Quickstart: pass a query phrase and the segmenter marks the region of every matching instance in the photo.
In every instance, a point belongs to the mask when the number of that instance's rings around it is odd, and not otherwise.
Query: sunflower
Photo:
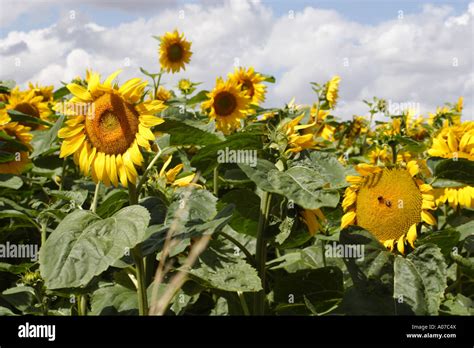
[[[300,212],[301,218],[306,225],[310,234],[310,235],[314,236],[317,232],[322,230],[322,225],[326,220],[325,216],[324,215],[320,209],[306,209]]]
[[[474,160],[474,121],[469,121],[461,124],[460,125],[444,127],[440,132],[433,140],[432,146],[428,151],[428,155],[433,156],[447,158],[464,158],[470,160]]]
[[[339,76],[334,76],[327,84],[326,95],[326,99],[328,102],[331,109],[335,107],[336,103],[337,103],[340,78]]]
[[[429,211],[435,209],[432,187],[415,177],[419,172],[419,168],[415,161],[411,161],[405,167],[401,166],[392,168],[379,167],[366,164],[360,164],[355,168],[362,176],[349,176],[345,179],[352,184],[346,190],[342,204],[345,214],[342,218],[341,229],[354,224],[366,229],[371,233],[390,250],[394,250],[395,244],[400,253],[404,253],[406,241],[413,247],[417,236],[417,224],[423,221],[431,225],[436,224],[436,220]]]
[[[298,124],[304,116],[304,114],[299,116],[288,122],[283,125],[283,130],[286,135],[288,144],[288,148],[285,152],[291,152],[295,153],[300,152],[306,149],[315,148],[316,144],[313,133],[301,135],[299,132],[300,130],[304,130],[315,126],[315,122],[309,124],[303,125]]]
[[[170,91],[165,88],[161,86],[160,86],[156,92],[155,99],[160,101],[165,102],[172,98],[172,95]]]
[[[30,132],[30,128],[16,122],[10,122],[10,118],[5,110],[1,110],[0,115],[0,132],[3,132],[17,142],[21,144],[24,149],[19,151],[18,148],[10,146],[7,141],[0,147],[0,151],[9,156],[13,156],[13,160],[0,163],[0,173],[5,174],[18,174],[22,173],[29,161],[28,151],[24,150],[31,150],[31,146],[30,144],[32,137]]]
[[[209,118],[216,121],[216,127],[225,134],[228,134],[240,127],[240,120],[247,118],[250,99],[241,89],[241,86],[236,83],[236,81],[228,80],[224,82],[222,78],[218,78],[214,89],[209,93],[207,95],[209,99],[202,103],[202,109],[206,112],[208,112]]]
[[[423,140],[428,134],[427,129],[423,126],[424,122],[424,118],[421,116],[415,118],[415,114],[414,110],[410,109],[405,112],[406,131],[408,136],[417,140]]]
[[[330,141],[334,140],[335,127],[325,123],[325,121],[330,112],[323,110],[316,108],[318,107],[313,106],[310,111],[310,117],[309,122],[314,124],[314,126],[307,128],[303,130],[303,134],[308,134],[312,133],[317,137],[321,137],[326,140]]]
[[[44,120],[48,120],[48,119],[51,114],[51,112],[48,106],[48,102],[43,100],[43,95],[36,95],[35,90],[31,90],[23,92],[20,91],[18,87],[17,87],[12,90],[8,100],[9,102],[6,106],[6,110],[14,110],[30,116]],[[30,127],[33,129],[44,128],[35,124],[27,124],[23,124]]]
[[[96,73],[91,73],[86,88],[78,84],[71,83],[66,86],[74,96],[69,103],[73,107],[81,111],[69,116],[64,126],[58,133],[58,137],[64,139],[61,146],[60,158],[74,154],[75,161],[79,166],[84,175],[88,175],[91,170],[94,182],[104,182],[107,186],[111,184],[118,187],[118,180],[127,188],[128,182],[135,183],[137,176],[136,166],[142,165],[143,159],[140,149],[150,150],[150,144],[155,138],[150,128],[162,123],[162,119],[153,115],[165,109],[162,101],[156,100],[141,101],[144,89],[147,83],[138,78],[130,79],[120,87],[111,84],[120,71],[117,71],[109,76],[102,84],[100,80],[100,75]],[[85,108],[74,107],[88,105],[87,112]]]
[[[53,92],[54,86],[41,86],[38,84],[35,85],[30,82],[29,83],[29,91],[34,91],[35,96],[40,96],[44,99],[41,100],[45,102],[49,102],[53,101]]]
[[[164,36],[160,37],[160,42],[161,40],[159,51],[160,55],[160,59],[159,59],[162,69],[168,72],[172,71],[173,73],[178,72],[182,69],[185,70],[185,64],[189,63],[192,55],[191,48],[191,42],[186,41],[183,34],[179,34],[177,30],[173,32],[167,32]]]
[[[241,88],[250,99],[251,104],[258,105],[265,100],[266,87],[262,82],[266,79],[260,74],[255,72],[253,67],[246,69],[241,67],[235,69],[234,73],[228,75],[229,79],[236,82],[237,84],[241,85]]]
[[[390,162],[390,158],[386,148],[380,148],[376,147],[375,149],[369,152],[368,156],[371,164],[376,165],[380,163],[384,164],[388,164]]]
[[[169,156],[160,171],[159,177],[165,178],[167,184],[176,187],[183,187],[188,186],[203,187],[200,185],[196,184],[193,182],[195,178],[196,174],[192,174],[176,179],[178,175],[182,170],[184,166],[183,164],[179,164],[172,168],[168,170],[167,169],[172,160],[172,156]]]

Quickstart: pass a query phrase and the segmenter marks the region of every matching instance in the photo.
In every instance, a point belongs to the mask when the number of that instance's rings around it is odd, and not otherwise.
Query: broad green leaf
[[[3,187],[12,189],[16,190],[20,188],[23,184],[23,180],[18,176],[10,174],[0,174],[0,187]]]
[[[66,116],[62,115],[51,128],[47,130],[39,131],[35,131],[31,143],[34,149],[33,153],[29,156],[33,158],[38,156],[51,150],[54,143],[57,138],[57,134],[63,123]]]
[[[55,91],[54,91],[53,95],[53,99],[56,101],[60,99],[61,99],[71,93],[70,92],[67,88],[68,87],[65,86],[61,87]]]
[[[101,287],[92,294],[91,299],[91,315],[138,315],[138,300],[136,291],[127,288],[121,285],[115,284],[114,285],[108,284],[108,285]]]
[[[51,234],[40,251],[40,270],[48,288],[52,289],[84,286],[88,284],[93,277],[102,273],[111,265],[118,260],[130,249],[143,240],[150,218],[148,211],[144,208],[139,206],[131,206],[122,209],[111,217],[103,220],[96,215],[88,211],[78,210],[68,215]]]
[[[222,196],[219,202],[221,204],[234,204],[235,208],[233,216],[229,223],[229,224],[235,231],[255,237],[258,226],[260,203],[260,198],[252,191],[245,189],[237,189],[229,192]]]
[[[117,189],[109,192],[104,198],[103,202],[98,205],[96,213],[103,218],[108,217],[112,215],[119,210],[129,202],[129,197],[128,193],[124,190]]]
[[[427,233],[420,238],[415,241],[416,245],[433,244],[437,245],[440,249],[444,256],[448,256],[452,250],[457,244],[460,239],[460,233],[452,228],[439,231]]]
[[[471,174],[474,173],[474,162],[463,158],[444,159],[440,158],[429,158],[427,163],[430,168],[434,173],[433,174],[436,178],[445,179],[456,181],[469,185],[474,185],[474,176]]]
[[[25,114],[16,110],[8,110],[8,114],[10,117],[12,122],[19,122],[24,123],[28,125],[42,125],[51,126],[51,124],[50,123],[45,121],[40,118]]]
[[[28,286],[18,286],[4,290],[1,294],[0,297],[14,307],[19,310],[26,314],[31,313],[38,313],[40,309],[34,307],[36,300],[35,292],[33,288]]]
[[[0,262],[0,272],[5,272],[18,275],[22,273],[24,273],[34,264],[32,263],[24,263],[17,265]]]
[[[223,136],[216,133],[214,131],[209,125],[202,125],[204,123],[193,120],[182,120],[170,118],[166,118],[165,122],[157,126],[156,130],[166,133],[170,135],[170,144],[182,146],[185,145],[201,145],[203,146],[220,142],[224,140]]]
[[[466,315],[464,316],[474,315],[474,305],[473,301],[469,298],[461,294],[457,294],[454,296],[451,294],[447,294],[447,299],[441,304],[440,309],[440,314],[443,315]]]

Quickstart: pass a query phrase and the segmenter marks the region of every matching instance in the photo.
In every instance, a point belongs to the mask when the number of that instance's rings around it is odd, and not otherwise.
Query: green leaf
[[[51,234],[40,251],[40,270],[48,288],[52,289],[84,286],[88,284],[93,277],[102,273],[111,265],[122,257],[125,253],[143,240],[150,218],[148,211],[140,206],[131,206],[122,209],[110,218],[102,220],[96,215],[88,211],[78,210],[68,215]]]
[[[444,159],[438,158],[429,158],[427,162],[428,166],[432,169],[436,178],[446,179],[460,182],[469,185],[474,185],[474,176],[471,174],[474,173],[474,162],[463,158]]]
[[[257,165],[254,167],[242,164],[238,165],[251,181],[252,180],[261,190],[269,192],[273,192],[273,186],[268,179],[268,174],[269,172],[277,170],[275,166],[272,162],[258,158],[257,161]]]
[[[220,142],[224,140],[223,136],[214,132],[213,128],[208,124],[204,124],[195,120],[180,120],[172,118],[166,118],[165,122],[157,126],[155,129],[162,132],[170,134],[170,145],[201,145],[203,146]]]
[[[69,94],[70,94],[70,92],[66,86],[64,86],[54,91],[53,96],[53,100],[56,101],[60,99],[61,99]]]
[[[440,249],[443,255],[448,256],[452,250],[457,244],[460,239],[460,233],[454,229],[450,228],[444,230],[428,233],[424,235],[420,238],[415,241],[416,245],[433,244],[437,245]]]
[[[441,304],[440,309],[440,315],[463,315],[467,316],[470,315],[474,315],[474,305],[473,301],[469,298],[461,294],[457,294],[454,296],[451,294],[447,294],[447,299]]]
[[[13,162],[15,161],[16,157],[15,153],[4,151],[0,150],[0,163],[4,163]]]
[[[50,122],[45,121],[38,117],[36,117],[14,110],[8,110],[7,112],[10,117],[12,122],[17,122],[29,124],[51,126]]]
[[[233,216],[229,223],[230,226],[237,232],[255,237],[258,225],[260,204],[260,198],[252,191],[245,189],[236,189],[227,193],[220,198],[220,204],[234,204],[235,208]]]
[[[0,174],[0,187],[3,187],[12,189],[16,190],[23,186],[23,180],[18,176],[10,174]]]
[[[104,197],[104,201],[98,206],[96,211],[98,215],[104,218],[111,216],[119,210],[129,202],[129,195],[125,190],[117,189],[111,191]]]
[[[66,116],[62,115],[51,128],[47,130],[41,131],[35,131],[34,136],[31,142],[34,149],[33,153],[29,156],[33,158],[38,156],[51,150],[54,143],[57,138],[57,134],[63,123]]]
[[[9,135],[5,132],[4,131],[0,131],[0,149],[3,144],[4,143],[8,144],[8,148],[11,150],[14,150],[28,152],[30,149],[26,145],[19,141],[18,141],[13,137]]]
[[[191,278],[193,278],[204,286],[227,291],[233,291],[252,292],[259,291],[262,289],[260,280],[255,269],[243,260],[239,260],[236,262],[216,263],[211,265],[203,263],[200,257],[201,262],[200,266],[190,271]]]
[[[200,170],[204,176],[210,173],[218,163],[219,154],[219,150],[225,151],[227,147],[230,150],[258,150],[262,148],[262,140],[259,135],[250,133],[236,133],[227,137],[225,141],[208,145],[198,151],[191,161],[192,165]]]
[[[438,315],[439,308],[447,283],[447,266],[440,250],[437,246],[430,244],[426,244],[417,248],[409,255],[405,258],[397,255],[394,266],[394,298],[400,305],[403,312],[409,307],[412,312],[418,315]]]
[[[30,263],[24,263],[17,265],[10,264],[2,262],[0,262],[0,272],[5,272],[18,275],[22,273],[24,273],[34,264]]]
[[[116,284],[112,285],[108,284],[100,288],[93,293],[91,297],[91,315],[138,315],[138,303],[136,291],[128,289],[129,288]]]
[[[205,90],[202,90],[192,97],[187,101],[187,105],[191,106],[202,102],[208,99],[208,97],[207,95],[209,92]]]
[[[471,221],[469,222],[456,227],[456,230],[460,233],[459,238],[459,240],[463,240],[469,236],[474,235],[474,221]]]
[[[11,305],[25,314],[39,312],[39,309],[34,307],[34,303],[36,299],[35,292],[33,288],[28,286],[17,286],[3,291],[0,297],[6,301]]]

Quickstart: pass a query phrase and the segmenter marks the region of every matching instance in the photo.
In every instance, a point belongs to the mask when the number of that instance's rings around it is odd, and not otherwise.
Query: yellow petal
[[[63,142],[61,146],[60,157],[61,158],[71,155],[79,149],[85,139],[85,134],[80,134],[76,136],[68,139],[64,141]]]
[[[75,96],[84,101],[89,102],[87,101],[92,101],[92,97],[90,93],[83,87],[79,85],[74,83],[71,83],[67,85],[67,89]]]
[[[139,124],[139,131],[140,135],[141,135],[147,140],[153,141],[155,140],[155,136],[154,135],[150,130],[150,129],[146,127],[141,124]]]
[[[102,152],[98,152],[93,165],[94,165],[95,172],[97,177],[99,181],[102,181],[105,168],[105,154]]]
[[[114,154],[112,155],[111,155],[109,159],[110,163],[109,166],[109,173],[110,179],[113,185],[116,187],[118,186],[118,181],[117,172],[116,159]]]
[[[74,127],[65,127],[61,128],[58,132],[58,137],[61,138],[69,138],[74,136],[82,132],[84,128],[84,125],[82,124],[79,125]]]
[[[397,247],[398,251],[402,254],[404,254],[405,250],[405,246],[404,241],[405,240],[404,236],[401,236],[397,242]]]
[[[108,76],[106,80],[104,81],[103,86],[108,87],[106,88],[110,88],[112,87],[112,83],[115,78],[122,72],[122,70],[118,70]]]
[[[427,223],[431,225],[436,225],[436,220],[431,213],[427,212],[429,211],[422,210],[421,215],[422,220]]]
[[[155,116],[147,115],[140,115],[139,118],[140,123],[144,125],[145,127],[150,128],[160,124],[164,122],[165,121],[161,118]]]
[[[341,222],[341,230],[354,223],[355,219],[356,219],[356,215],[355,211],[350,211],[343,215]]]
[[[417,238],[417,225],[415,224],[413,224],[410,228],[407,234],[407,240],[413,249],[414,247],[415,249],[414,242]]]

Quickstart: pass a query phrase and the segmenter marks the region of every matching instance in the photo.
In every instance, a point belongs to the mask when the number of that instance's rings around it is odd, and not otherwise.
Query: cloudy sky
[[[22,87],[29,81],[59,85],[59,81],[67,81],[91,68],[105,75],[122,68],[121,80],[140,75],[139,66],[151,71],[159,71],[157,41],[151,37],[178,28],[192,43],[193,57],[186,71],[163,79],[166,87],[173,87],[178,79],[185,77],[201,82],[206,89],[213,88],[216,76],[225,76],[232,71],[236,62],[243,66],[254,66],[257,71],[276,76],[277,83],[269,86],[266,106],[281,106],[295,96],[297,103],[311,103],[314,99],[309,82],[324,82],[334,75],[341,75],[341,98],[335,114],[344,119],[368,112],[362,100],[376,96],[388,99],[392,103],[413,103],[425,114],[446,102],[455,102],[460,95],[465,99],[464,119],[473,119],[474,103],[474,62],[473,55],[474,29],[474,2],[460,0],[432,1],[320,0],[236,0],[232,1],[126,0],[0,0],[0,80],[14,79]]]

